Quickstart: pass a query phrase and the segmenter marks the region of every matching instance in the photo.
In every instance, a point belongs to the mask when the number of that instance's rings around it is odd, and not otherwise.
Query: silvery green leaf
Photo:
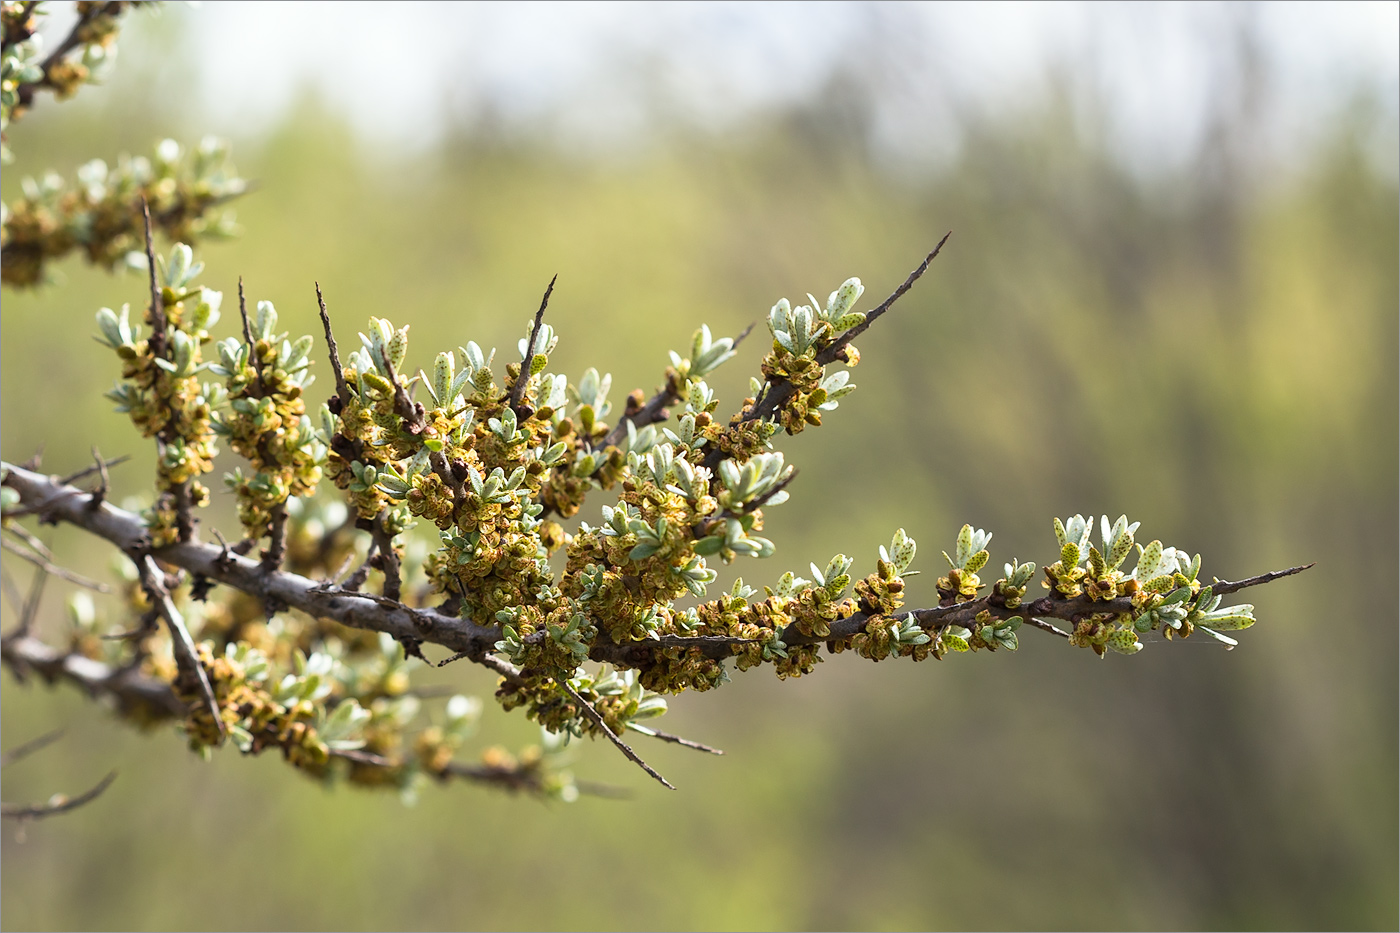
[[[963,568],[974,552],[973,546],[973,527],[969,524],[964,524],[960,530],[956,540],[954,567]]]
[[[758,559],[764,559],[770,557],[776,550],[776,545],[771,540],[757,536],[749,536],[746,540],[756,545],[756,549],[751,554]]]
[[[429,389],[434,400],[438,406],[445,406],[449,404],[452,398],[450,394],[455,374],[454,358],[452,354],[444,351],[439,353],[435,358],[432,378],[430,383],[425,380],[425,387]]]
[[[459,347],[458,351],[462,356],[467,373],[486,367],[486,361],[479,346],[470,340],[465,347]]]
[[[725,538],[711,535],[701,539],[695,543],[694,548],[695,554],[703,556],[712,556],[719,553],[725,547]]]
[[[655,542],[642,542],[633,547],[629,553],[628,559],[632,561],[636,561],[644,559],[653,555],[659,550],[659,544]]]
[[[562,441],[555,443],[545,450],[541,457],[541,461],[547,465],[551,465],[557,461],[563,456],[567,449],[567,445]]]
[[[851,310],[863,293],[864,287],[859,278],[852,277],[844,282],[839,288],[831,293],[827,302],[825,318],[834,324]],[[838,330],[846,329],[838,326]]]
[[[1256,621],[1253,614],[1254,608],[1253,604],[1241,604],[1223,609],[1214,609],[1204,614],[1196,624],[1220,631],[1241,630],[1252,626]]]
[[[258,301],[252,329],[253,340],[270,340],[276,327],[278,316],[272,301]]]
[[[1221,634],[1213,628],[1206,626],[1199,626],[1198,630],[1203,631],[1207,634],[1226,645],[1228,651],[1238,646],[1238,641],[1230,637]]]
[[[790,304],[786,298],[781,298],[770,310],[767,320],[768,327],[776,340],[779,331],[786,331],[790,310]]]
[[[1133,573],[1133,577],[1143,583],[1158,576],[1163,564],[1163,549],[1160,541],[1155,539],[1143,548]]]
[[[1159,608],[1180,604],[1185,602],[1191,596],[1191,588],[1188,586],[1183,586],[1176,589],[1164,598],[1163,602],[1159,604]]]
[[[406,325],[393,333],[386,345],[385,356],[396,370],[400,369],[406,356],[407,346],[407,333],[410,325]]]
[[[128,320],[129,306],[124,305],[121,312],[120,317],[111,309],[106,307],[101,308],[97,314],[96,319],[102,333],[103,341],[109,346],[115,349],[131,343],[131,335]]]
[[[1115,536],[1114,543],[1107,555],[1107,569],[1112,570],[1117,570],[1133,547],[1134,541],[1132,532],[1124,529],[1121,534]]]
[[[971,650],[967,639],[971,635],[968,630],[959,626],[950,626],[942,631],[940,638],[945,647],[952,651],[961,653]]]
[[[193,263],[193,253],[190,247],[183,243],[177,243],[173,248],[164,270],[165,285],[177,291],[181,290],[187,282],[202,270],[202,263],[198,264]]]
[[[702,380],[695,380],[691,382],[687,397],[686,412],[698,415],[710,409],[716,400],[713,390]]]
[[[313,338],[309,335],[304,335],[292,343],[283,342],[283,366],[289,372],[294,372],[306,365],[313,342]]]

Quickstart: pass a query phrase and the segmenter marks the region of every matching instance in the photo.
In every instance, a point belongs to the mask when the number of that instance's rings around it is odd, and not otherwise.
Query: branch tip
[[[558,276],[557,272],[551,279],[543,295],[540,306],[535,315],[531,332],[527,341],[521,364],[521,368],[511,389],[509,397],[510,407],[516,410],[517,415],[523,414],[520,408],[526,383],[530,377],[535,351],[535,344],[542,325],[545,312]]]

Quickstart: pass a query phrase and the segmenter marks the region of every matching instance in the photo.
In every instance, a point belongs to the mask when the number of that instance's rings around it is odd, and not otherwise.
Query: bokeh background
[[[560,274],[549,316],[562,338],[551,368],[611,370],[615,396],[657,385],[666,357],[702,322],[732,335],[773,304],[861,276],[873,306],[948,229],[954,238],[918,287],[860,341],[859,388],[821,428],[780,443],[803,473],[767,526],[780,551],[768,564],[733,567],[758,584],[843,550],[863,574],[899,525],[921,542],[912,601],[933,603],[932,575],[963,521],[994,531],[993,562],[1053,559],[1052,515],[1128,513],[1150,537],[1204,553],[1206,571],[1227,579],[1316,560],[1315,570],[1250,593],[1261,621],[1232,653],[1200,637],[1105,660],[1028,632],[1019,652],[875,666],[844,655],[795,683],[753,671],[714,693],[676,698],[665,727],[728,750],[723,759],[646,745],[679,792],[661,790],[603,745],[576,751],[577,775],[632,788],[632,798],[549,805],[464,786],[428,789],[411,809],[390,794],[322,790],[273,758],[197,760],[170,729],[137,735],[71,689],[2,682],[4,746],[66,727],[61,743],[4,771],[4,799],[24,802],[86,787],[114,767],[121,777],[101,800],[71,815],[3,833],[5,929],[1382,928],[1397,927],[1397,98],[1396,5],[302,5],[209,4],[129,17],[114,77],[62,107],[46,97],[11,133],[17,159],[0,181],[9,198],[23,175],[211,133],[233,139],[236,164],[259,188],[237,205],[243,237],[202,249],[210,286],[273,300],[293,333],[315,332],[314,279],[345,334],[374,314],[410,324],[415,365],[469,339],[511,352],[550,275]],[[114,475],[119,495],[140,494],[151,457],[101,395],[116,376],[111,354],[87,338],[97,306],[143,301],[144,281],[71,264],[39,294],[3,294],[0,441],[8,461],[42,448],[50,471],[81,467],[91,446],[136,457]],[[714,379],[727,410],[741,398],[762,348],[752,341]],[[113,555],[61,529],[47,531],[65,561],[99,572]],[[487,706],[480,744],[533,742],[530,725]],[[442,678],[487,697],[490,679],[456,664]],[[63,595],[51,586],[46,624],[61,624]]]

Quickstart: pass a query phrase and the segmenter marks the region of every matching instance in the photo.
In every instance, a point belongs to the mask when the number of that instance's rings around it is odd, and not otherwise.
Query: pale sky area
[[[257,129],[274,121],[310,83],[350,118],[366,138],[402,152],[430,146],[444,132],[444,113],[491,114],[501,126],[541,130],[580,150],[627,146],[657,118],[719,130],[734,129],[776,107],[819,95],[834,73],[846,69],[877,83],[871,135],[879,147],[933,160],[956,150],[958,117],[977,113],[1030,111],[1042,98],[1047,70],[1057,64],[1074,71],[1077,90],[1102,97],[1109,122],[1098,128],[1121,153],[1147,166],[1171,169],[1195,150],[1219,96],[1239,93],[1238,58],[1223,54],[1242,22],[1252,21],[1268,91],[1259,107],[1260,139],[1282,152],[1306,144],[1310,129],[1332,117],[1346,90],[1371,89],[1387,119],[1376,157],[1390,161],[1400,88],[1400,8],[1398,3],[812,3],[256,3],[215,1],[181,13],[196,42],[203,117],[215,125]]]

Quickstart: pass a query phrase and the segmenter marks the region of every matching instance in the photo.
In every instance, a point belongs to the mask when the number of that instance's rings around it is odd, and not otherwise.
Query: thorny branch
[[[19,107],[27,109],[32,106],[34,96],[40,88],[57,89],[58,83],[54,78],[55,67],[75,49],[84,43],[83,36],[93,22],[101,17],[121,15],[126,4],[119,2],[96,3],[80,13],[79,17],[64,40],[45,59],[40,66],[43,74],[37,81],[21,84],[17,89]],[[23,19],[27,19],[37,4],[33,3],[27,5]]]
[[[64,654],[35,638],[27,637],[0,641],[0,657],[19,679],[33,672],[47,682],[65,681],[80,687],[93,697],[111,697],[122,710],[142,709],[148,719],[180,719],[186,715],[186,708],[169,683],[133,668],[115,668],[76,653]],[[514,790],[545,793],[544,774],[539,768],[484,763],[477,766],[453,761],[445,774],[432,774],[440,780],[453,777]],[[402,762],[369,753],[354,751],[331,751],[332,756],[365,765],[396,769]],[[601,796],[617,796],[616,789],[576,782],[579,792]],[[23,746],[10,752],[7,760],[12,760],[23,752]]]
[[[545,291],[539,308],[535,316],[531,332],[527,342],[520,370],[509,394],[509,406],[515,411],[517,416],[523,418],[528,417],[528,413],[521,405],[524,391],[531,374],[535,354],[535,347],[548,303],[557,279],[557,273],[551,280]]]
[[[817,355],[817,362],[827,365],[841,358],[843,349],[854,339],[859,336],[902,297],[924,273],[952,235],[951,231],[945,235],[917,268],[913,270],[902,284],[876,308],[866,314],[864,321],[847,331]]]
[[[641,726],[635,723],[629,723],[628,728],[643,734],[685,747],[719,756],[725,755],[723,750],[659,730],[648,727]]]
[[[173,654],[179,670],[179,675],[187,688],[197,691],[222,735],[225,730],[218,703],[207,674],[198,657],[196,647],[164,581],[164,576],[149,553],[133,555],[143,587],[156,607],[170,632]]]
[[[64,733],[64,729],[58,729],[41,735],[10,750],[0,755],[0,768],[4,768],[46,747],[61,738]]]
[[[19,621],[16,627],[11,634],[18,635],[27,635],[32,627],[47,579],[49,575],[42,567],[36,571],[29,594],[24,602]]]
[[[663,776],[648,764],[608,726],[602,715],[578,693],[566,679],[561,679],[556,682],[579,707],[581,713],[593,722],[622,753],[665,787],[674,790],[674,786]]]
[[[335,379],[336,395],[342,410],[349,404],[350,400],[349,390],[344,378],[343,370],[324,299],[319,284],[315,282],[315,286],[320,316],[322,322],[330,360]]]
[[[500,626],[484,626],[428,608],[414,608],[391,599],[350,592],[285,571],[265,572],[258,563],[209,543],[181,542],[154,553],[162,561],[266,600],[272,598],[312,616],[357,628],[388,633],[398,640],[413,639],[445,647],[477,663],[491,667],[496,643],[504,637]],[[93,511],[85,508],[91,494],[75,488],[57,486],[53,479],[9,464],[5,484],[19,491],[22,503],[44,502],[43,517],[69,522],[108,540],[127,551],[142,548],[146,533],[141,517],[105,503]],[[895,617],[912,615],[927,632],[951,625],[969,625],[983,609],[1002,619],[1020,615],[1038,628],[1064,635],[1051,625],[1037,625],[1033,619],[1073,621],[1096,614],[1130,612],[1130,599],[1095,601],[1083,596],[1065,600],[1049,594],[1010,610],[990,596],[950,606],[905,611]],[[733,646],[753,642],[731,636],[666,636],[620,645],[600,637],[590,649],[589,659],[627,669],[645,665],[655,650],[678,647],[699,649],[708,659],[730,658]],[[839,640],[862,632],[871,615],[860,612],[831,624],[829,636],[805,636],[793,623],[778,636],[788,645],[808,645]],[[1301,572],[1312,564],[1239,580],[1213,583],[1214,592],[1226,594]]]
[[[39,567],[44,572],[56,576],[78,586],[103,593],[113,592],[111,586],[88,578],[51,562],[52,555],[34,550],[28,550],[6,538],[0,538],[0,547]],[[20,534],[23,530],[19,525],[6,526],[5,531]]]
[[[866,315],[865,320],[840,336],[831,344],[817,354],[816,361],[824,366],[843,358],[845,348],[854,338],[862,333],[912,287],[939,254],[943,246],[951,236],[951,230],[887,299]],[[734,421],[738,424],[759,420],[772,419],[788,400],[794,391],[793,385],[786,378],[768,383],[750,408]],[[714,446],[706,455],[702,465],[713,471],[725,457],[724,451]]]
[[[63,795],[55,795],[48,803],[40,805],[21,805],[0,803],[0,817],[15,819],[33,819],[56,815],[74,810],[92,801],[102,794],[117,777],[117,771],[111,771],[99,783],[87,791],[71,799]]]

